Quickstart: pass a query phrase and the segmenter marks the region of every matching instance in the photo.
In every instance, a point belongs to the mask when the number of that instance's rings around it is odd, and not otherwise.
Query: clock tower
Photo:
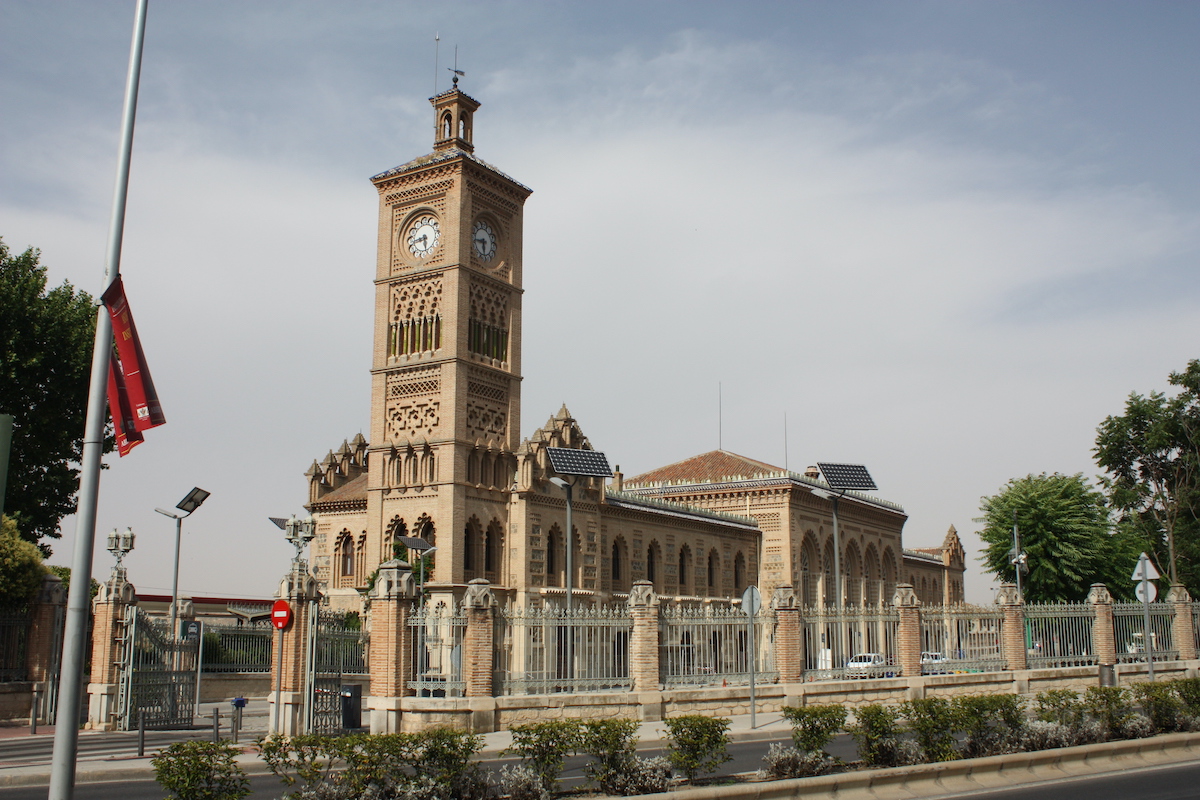
[[[438,547],[428,584],[450,587],[480,576],[499,586],[509,585],[505,540],[520,428],[522,253],[522,207],[531,190],[474,156],[474,117],[480,103],[459,90],[457,85],[431,99],[437,124],[433,152],[371,178],[379,193],[379,206],[370,441],[367,460],[367,548],[375,563],[391,558],[391,544],[399,535],[421,536]]]

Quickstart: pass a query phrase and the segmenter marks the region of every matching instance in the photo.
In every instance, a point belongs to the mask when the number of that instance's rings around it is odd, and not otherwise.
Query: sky
[[[565,402],[596,448],[629,476],[719,447],[798,471],[820,460],[866,464],[884,497],[906,508],[905,546],[936,546],[953,524],[968,547],[967,600],[991,602],[994,583],[978,562],[979,499],[1032,472],[1095,475],[1094,429],[1134,391],[1167,390],[1167,375],[1200,355],[1194,337],[1200,317],[1199,4],[1184,2],[459,2],[213,2],[150,3],[122,262],[126,290],[168,421],[126,458],[109,455],[101,482],[94,575],[105,576],[113,560],[102,548],[108,529],[131,527],[139,538],[125,565],[140,593],[169,593],[174,523],[161,515],[196,485],[213,494],[184,524],[179,590],[193,596],[271,597],[293,551],[266,517],[298,514],[307,498],[306,468],[358,432],[368,433],[377,196],[369,177],[432,150],[432,93],[448,88],[456,49],[462,89],[483,104],[475,119],[475,154],[535,190],[525,207],[522,436],[528,436]],[[53,286],[65,280],[95,295],[102,286],[134,2],[0,2],[0,235],[13,251],[39,247]],[[50,562],[71,563],[76,521],[68,517]]]

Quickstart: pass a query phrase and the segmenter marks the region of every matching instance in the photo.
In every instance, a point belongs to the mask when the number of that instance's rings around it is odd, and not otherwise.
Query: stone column
[[[116,726],[116,709],[119,676],[127,630],[126,617],[128,609],[135,601],[135,588],[125,578],[124,571],[115,571],[108,582],[102,584],[93,602],[93,639],[90,680],[88,686],[88,729],[101,730],[114,730]]]
[[[415,607],[417,592],[411,566],[406,562],[393,559],[380,565],[376,581],[368,597],[371,625],[371,636],[369,652],[370,695],[365,700],[372,734],[401,732],[401,698],[413,693],[408,687],[413,667],[413,636],[409,621]]]
[[[1173,613],[1172,630],[1175,647],[1181,660],[1195,660],[1197,656],[1191,599],[1185,587],[1180,584],[1174,584],[1168,592],[1166,599],[1171,605]]]
[[[634,692],[655,692],[661,689],[659,662],[659,597],[654,593],[652,582],[641,580],[634,583],[629,594],[628,606],[633,621],[629,652],[630,671]]]
[[[804,664],[802,642],[800,612],[793,589],[789,585],[776,588],[772,598],[771,605],[775,612],[775,648],[776,668],[779,673],[779,682],[783,684],[796,683],[802,680]]]
[[[893,599],[893,604],[899,611],[899,621],[897,634],[898,658],[901,674],[907,678],[919,677],[921,673],[921,622],[920,603],[911,584],[898,584]]]
[[[290,736],[303,733],[303,711],[305,704],[305,672],[310,619],[315,602],[320,598],[317,581],[304,565],[304,571],[293,570],[282,580],[276,597],[287,601],[291,607],[293,618],[289,626],[281,634],[275,633],[272,657],[272,669],[268,711],[268,732]],[[282,652],[282,675],[279,670]],[[279,724],[276,728],[277,706]]]
[[[44,710],[47,706],[47,693],[50,679],[60,664],[66,597],[66,590],[58,576],[48,573],[44,578],[41,588],[33,603],[27,642],[26,659],[27,680],[32,682],[40,708],[31,708],[31,715],[40,713],[44,717]]]
[[[1113,665],[1116,661],[1116,654],[1112,607],[1114,598],[1103,583],[1092,584],[1086,601],[1093,606],[1093,626],[1092,631],[1093,647],[1099,665]]]
[[[1027,656],[1025,626],[1024,603],[1014,584],[1001,584],[996,596],[996,603],[1003,608],[1003,616],[1001,633],[1002,643],[1002,651],[1006,660],[1008,671],[1021,671],[1027,669]]]

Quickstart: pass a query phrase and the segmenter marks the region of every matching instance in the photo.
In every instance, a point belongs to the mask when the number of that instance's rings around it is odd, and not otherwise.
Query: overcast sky
[[[291,551],[267,518],[301,511],[309,464],[368,426],[377,195],[368,177],[432,150],[434,87],[447,89],[456,45],[463,89],[483,103],[475,123],[476,154],[534,190],[525,212],[523,436],[566,403],[594,444],[630,476],[719,446],[798,471],[819,460],[866,463],[885,497],[906,507],[905,545],[936,546],[953,523],[969,548],[968,599],[990,601],[992,582],[976,560],[979,500],[1015,477],[1044,471],[1093,475],[1094,428],[1135,390],[1167,389],[1166,376],[1198,355],[1200,4],[1080,2],[639,2],[151,3],[121,272],[168,421],[124,460],[111,455],[101,483],[95,574],[109,572],[102,536],[116,525],[138,532],[129,575],[142,593],[169,592],[173,523],[152,510],[172,507],[195,484],[214,494],[185,524],[180,591],[190,595],[270,597]],[[38,246],[51,277],[96,294],[101,286],[134,2],[10,2],[0,5],[0,236],[15,251]],[[70,564],[75,523],[67,519],[52,562]]]

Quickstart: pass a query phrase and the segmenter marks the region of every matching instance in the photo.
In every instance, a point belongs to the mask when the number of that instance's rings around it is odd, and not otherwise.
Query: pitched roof
[[[668,482],[712,482],[730,478],[749,478],[762,475],[777,475],[785,472],[782,468],[748,458],[725,450],[715,450],[626,479],[631,484],[650,484]]]
[[[312,506],[336,503],[351,503],[360,502],[365,504],[367,496],[367,473],[365,472],[346,483],[324,494]]]

